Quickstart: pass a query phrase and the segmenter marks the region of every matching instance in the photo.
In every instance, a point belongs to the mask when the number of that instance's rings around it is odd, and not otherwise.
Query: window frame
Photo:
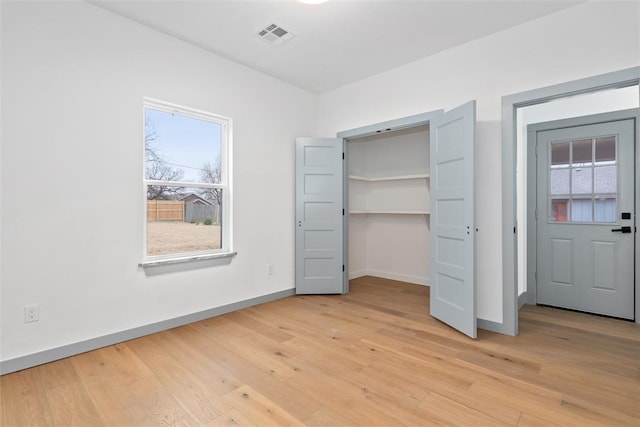
[[[152,98],[144,97],[142,112],[142,165],[141,172],[142,176],[143,230],[143,260],[139,265],[144,267],[208,259],[228,257],[236,254],[233,250],[233,229],[232,142],[232,118]],[[151,180],[146,178],[145,172],[146,168],[145,144],[146,128],[145,122],[147,109],[151,109],[217,124],[221,126],[220,147],[220,183],[206,183],[179,181]],[[148,255],[148,228],[147,189],[149,185],[163,185],[192,188],[218,188],[222,190],[221,223],[221,248],[213,249],[157,255]]]

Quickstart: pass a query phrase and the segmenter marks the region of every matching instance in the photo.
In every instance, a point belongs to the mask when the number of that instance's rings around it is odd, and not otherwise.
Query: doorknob
[[[613,229],[610,231],[615,232],[620,232],[624,234],[631,233],[631,227],[629,226],[624,226],[618,229]]]

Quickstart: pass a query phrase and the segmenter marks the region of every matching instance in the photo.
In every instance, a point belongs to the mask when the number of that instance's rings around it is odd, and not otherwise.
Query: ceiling
[[[88,0],[94,4],[105,9],[314,93],[322,93],[496,32],[530,21],[580,3],[585,0],[505,0],[501,1],[471,0],[331,0],[319,5],[307,5],[294,0],[146,0]],[[275,24],[294,34],[293,38],[277,46],[259,38],[256,34],[270,24]]]

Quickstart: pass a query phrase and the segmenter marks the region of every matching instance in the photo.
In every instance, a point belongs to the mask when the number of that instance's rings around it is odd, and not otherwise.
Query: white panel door
[[[536,132],[537,144],[537,303],[630,319],[634,319],[634,235],[635,231],[634,186],[634,119],[568,127]]]
[[[475,241],[474,164],[475,100],[445,113],[430,123],[431,204],[431,261],[430,314],[474,339],[477,335],[475,295]]]
[[[295,250],[296,254],[295,269],[296,294],[343,294],[343,144],[342,139],[330,138],[296,138],[296,217]]]

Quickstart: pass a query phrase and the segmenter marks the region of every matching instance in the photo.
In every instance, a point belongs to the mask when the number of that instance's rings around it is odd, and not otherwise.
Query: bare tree
[[[219,158],[213,166],[208,162],[204,163],[201,170],[200,175],[202,182],[209,183],[221,183],[221,167]],[[201,196],[207,200],[214,202],[218,206],[222,206],[222,190],[218,188],[207,188],[201,190]]]
[[[160,158],[156,151],[156,145],[158,140],[157,125],[155,122],[153,122],[147,118],[145,118],[145,162],[154,162],[160,160]]]
[[[157,125],[149,120],[145,118],[145,177],[150,180],[169,181],[178,181],[182,179],[185,171],[170,166],[162,157],[157,146],[158,140]],[[160,199],[167,199],[181,193],[184,188],[165,185],[149,185],[147,188],[147,200]]]
[[[151,180],[174,181],[179,181],[184,174],[182,170],[177,169],[160,162],[152,162],[147,163],[146,172],[146,178]],[[169,199],[176,195],[181,194],[184,188],[165,185],[147,185],[147,200],[160,199]]]

